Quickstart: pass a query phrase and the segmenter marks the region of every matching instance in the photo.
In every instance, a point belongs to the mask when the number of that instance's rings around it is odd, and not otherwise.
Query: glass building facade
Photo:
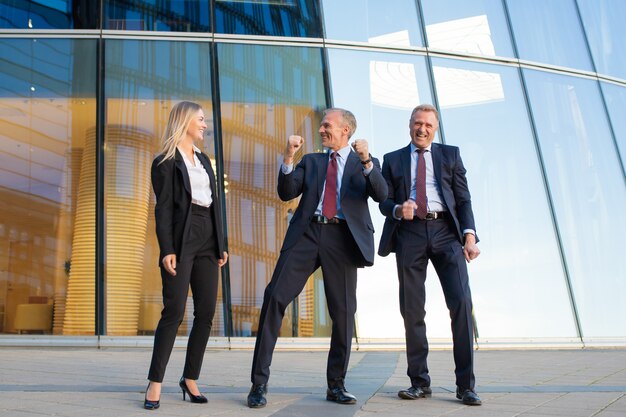
[[[626,265],[618,242],[626,231],[626,4],[621,0],[343,0],[0,0],[0,339],[70,340],[74,337],[133,337],[153,334],[162,304],[150,169],[171,107],[182,99],[202,104],[209,127],[203,147],[216,167],[230,258],[222,273],[212,336],[233,343],[256,335],[264,288],[270,279],[296,201],[281,202],[275,191],[282,150],[289,134],[305,137],[305,152],[322,151],[317,130],[323,108],[335,106],[353,110],[358,122],[355,138],[366,138],[375,157],[409,144],[409,112],[419,103],[434,103],[442,112],[438,141],[460,147],[468,174],[482,256],[469,265],[478,345],[495,346],[509,343],[626,345],[626,283]],[[358,344],[403,339],[404,331],[399,309],[394,255],[376,259],[374,267],[359,270],[357,332]],[[280,336],[306,339],[330,336],[330,324],[319,270],[287,311]],[[450,340],[449,316],[436,274],[431,267],[427,284],[428,335],[434,340]],[[187,336],[193,318],[191,297],[178,335]],[[374,202],[370,205],[378,242],[384,219]]]

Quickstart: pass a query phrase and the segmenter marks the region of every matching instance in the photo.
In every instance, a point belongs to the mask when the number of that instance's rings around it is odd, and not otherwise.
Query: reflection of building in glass
[[[624,172],[626,149],[626,28],[623,24],[626,3],[610,0],[527,1],[399,0],[392,2],[315,0],[227,1],[70,0],[63,2],[1,0],[0,4],[0,334],[152,335],[161,310],[161,288],[149,164],[160,148],[160,136],[172,105],[182,99],[202,103],[209,126],[203,147],[216,167],[230,255],[229,265],[223,269],[212,336],[254,336],[263,295],[297,201],[281,202],[276,194],[276,180],[285,140],[291,133],[305,136],[305,151],[320,151],[317,131],[321,109],[332,104],[355,112],[359,125],[355,137],[368,139],[374,157],[406,145],[408,112],[419,102],[433,102],[441,111],[441,128],[437,140],[461,147],[470,183],[483,256],[470,266],[479,343],[624,344],[626,324],[613,319],[626,315],[626,270],[619,251],[622,231],[626,230]],[[377,258],[374,267],[358,270],[358,335],[360,340],[404,337],[398,306],[394,258]],[[319,270],[286,313],[282,336],[328,336],[330,328]],[[449,320],[437,279],[427,279],[429,336],[448,340]],[[191,298],[178,335],[186,336],[192,318]],[[371,204],[376,241],[384,219]]]

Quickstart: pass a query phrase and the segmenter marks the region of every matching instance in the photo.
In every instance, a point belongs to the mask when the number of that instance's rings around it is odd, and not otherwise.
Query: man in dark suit
[[[286,307],[302,290],[309,276],[321,265],[328,308],[333,324],[327,367],[327,400],[343,404],[355,404],[357,399],[345,389],[344,382],[349,360],[356,308],[357,267],[372,266],[374,259],[374,232],[367,201],[369,196],[379,203],[387,197],[387,185],[380,171],[379,162],[371,157],[366,140],[355,140],[350,148],[348,142],[356,127],[356,121],[352,113],[346,110],[333,108],[325,111],[319,130],[323,145],[330,152],[306,154],[294,169],[294,156],[304,142],[300,136],[289,137],[278,179],[278,195],[284,202],[300,196],[300,202],[290,222],[272,278],[265,291],[259,322],[251,374],[252,387],[247,399],[248,406],[254,408],[265,407],[270,364]]]
[[[472,304],[466,263],[474,259],[479,255],[470,195],[463,164],[457,147],[432,143],[439,125],[438,111],[432,105],[420,105],[413,110],[409,124],[411,141],[409,145],[384,156],[383,175],[388,185],[388,198],[378,206],[386,218],[378,254],[384,256],[395,251],[399,282],[400,308],[405,327],[408,373],[412,387],[398,392],[399,398],[412,399],[430,397],[432,393],[427,365],[428,346],[425,323],[425,280],[429,258],[437,272],[451,316],[457,391],[455,395],[467,405],[480,405],[481,401],[474,389]]]

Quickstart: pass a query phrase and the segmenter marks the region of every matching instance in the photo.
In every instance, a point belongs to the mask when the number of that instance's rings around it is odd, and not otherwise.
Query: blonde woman
[[[228,255],[225,250],[219,199],[214,172],[208,157],[195,146],[193,142],[201,142],[207,126],[201,105],[183,100],[172,108],[164,136],[162,153],[153,160],[151,172],[152,183],[156,196],[155,220],[157,236],[160,248],[159,263],[161,272],[163,301],[164,306],[155,334],[153,354],[148,377],[149,381],[143,407],[150,410],[159,408],[162,381],[175,340],[178,328],[183,318],[189,287],[193,290],[194,320],[189,337],[183,374],[179,382],[184,401],[187,394],[193,403],[206,403],[208,399],[199,392],[196,381],[199,377],[205,349],[211,329],[216,305],[218,285],[218,271],[227,261]]]

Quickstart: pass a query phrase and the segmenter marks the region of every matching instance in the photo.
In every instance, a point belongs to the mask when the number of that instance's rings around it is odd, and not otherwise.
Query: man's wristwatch
[[[362,160],[360,161],[362,165],[366,165],[370,163],[371,161],[372,163],[372,158],[371,154],[369,154],[368,159],[364,160]]]

